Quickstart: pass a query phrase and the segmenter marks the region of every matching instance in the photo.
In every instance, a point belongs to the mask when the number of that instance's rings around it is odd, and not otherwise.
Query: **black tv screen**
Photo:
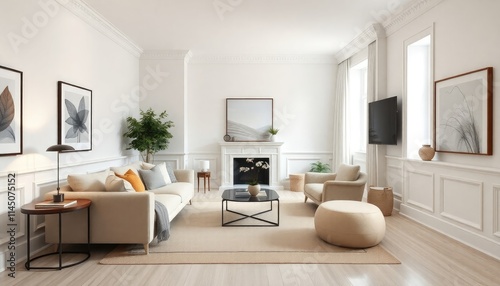
[[[397,127],[398,115],[397,96],[388,98],[368,103],[368,144],[397,145]]]

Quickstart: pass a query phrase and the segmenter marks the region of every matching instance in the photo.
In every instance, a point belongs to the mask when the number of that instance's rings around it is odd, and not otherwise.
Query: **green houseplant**
[[[323,163],[319,161],[318,161],[314,163],[311,163],[311,167],[310,172],[326,173],[331,171],[329,164]]]
[[[269,137],[270,141],[274,141],[275,137],[279,131],[280,130],[275,128],[271,127],[266,131],[270,134]]]
[[[139,151],[144,161],[149,163],[153,161],[153,157],[155,153],[168,148],[169,140],[173,137],[169,130],[174,125],[172,121],[166,119],[168,115],[165,110],[158,115],[150,108],[146,111],[140,111],[141,118],[137,119],[130,117],[126,118],[127,126],[127,130],[124,134],[125,137],[132,139],[129,143],[127,150],[134,149]]]

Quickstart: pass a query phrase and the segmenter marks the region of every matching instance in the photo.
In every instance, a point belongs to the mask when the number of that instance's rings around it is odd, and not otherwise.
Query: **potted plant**
[[[279,133],[279,129],[278,129],[271,127],[266,131],[270,134],[270,141],[275,141],[275,137],[273,136],[277,135],[278,131]]]
[[[250,179],[248,188],[248,192],[253,196],[255,196],[260,192],[259,175],[261,169],[269,169],[270,167],[269,163],[264,161],[258,161],[254,162],[254,158],[247,158],[246,163],[250,164],[250,166],[246,166],[240,167],[239,171],[242,172],[252,172]]]
[[[127,150],[134,149],[138,150],[141,154],[143,161],[150,163],[154,161],[153,155],[157,152],[168,148],[169,140],[173,137],[169,130],[174,125],[172,121],[166,121],[168,114],[164,111],[158,115],[150,108],[146,111],[140,111],[141,118],[137,119],[130,117],[126,118],[127,126],[127,132],[123,133],[125,137],[132,139],[129,143]]]
[[[316,162],[311,164],[311,167],[310,172],[326,173],[331,171],[329,164],[323,163],[319,161]]]

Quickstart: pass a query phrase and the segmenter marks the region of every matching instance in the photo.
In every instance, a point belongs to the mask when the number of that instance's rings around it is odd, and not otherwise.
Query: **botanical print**
[[[436,116],[435,131],[436,151],[443,152],[468,153],[473,154],[491,154],[491,140],[490,136],[491,124],[490,104],[491,98],[491,71],[488,67],[487,69],[472,72],[436,82],[435,90],[436,90],[435,106]]]
[[[77,151],[92,150],[92,91],[87,89],[60,81],[58,84],[59,90],[59,135],[58,143],[72,146]]]
[[[85,96],[81,96],[77,94],[67,92],[65,101],[66,111],[66,130],[65,138],[67,143],[78,143],[89,142],[89,131],[87,126],[89,119],[89,109],[88,104],[86,104]],[[74,102],[77,103],[78,109],[75,106]],[[71,98],[73,98],[73,102],[72,102]]]
[[[22,153],[22,72],[3,67],[0,66],[0,156],[7,155],[14,155]]]
[[[11,125],[14,123],[15,111],[14,99],[9,89],[8,84],[3,90],[0,95],[0,143],[16,143],[16,137],[13,129]],[[4,85],[0,86],[3,87]]]

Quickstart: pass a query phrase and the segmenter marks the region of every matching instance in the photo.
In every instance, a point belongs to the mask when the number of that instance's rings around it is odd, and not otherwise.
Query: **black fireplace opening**
[[[247,172],[241,172],[240,169],[242,167],[255,167],[255,163],[261,161],[269,164],[269,158],[253,158],[253,162],[247,162],[247,158],[233,158],[233,185],[242,184],[249,184],[253,179],[257,171],[258,170],[251,170]],[[258,173],[258,183],[264,185],[269,185],[269,173],[270,169],[262,169]]]

